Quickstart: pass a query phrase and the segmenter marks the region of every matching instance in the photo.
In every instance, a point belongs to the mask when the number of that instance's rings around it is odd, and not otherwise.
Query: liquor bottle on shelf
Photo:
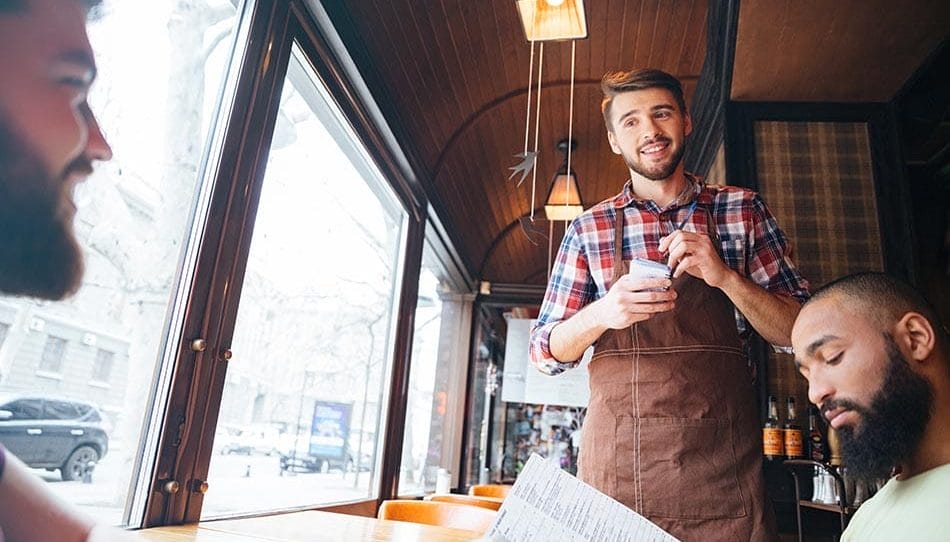
[[[766,459],[770,461],[779,461],[783,459],[784,455],[784,444],[783,431],[779,424],[779,419],[777,401],[776,396],[769,396],[768,401],[768,416],[763,429],[763,453]]]
[[[829,453],[829,463],[833,466],[840,466],[843,464],[840,447],[840,441],[836,432],[833,428],[829,426],[827,432],[827,438]]]
[[[808,450],[807,458],[817,461],[822,462],[826,461],[827,457],[826,447],[824,438],[822,434],[820,418],[818,408],[814,405],[809,406],[809,414],[808,431],[809,431],[807,444]]]
[[[788,396],[787,402],[786,420],[783,429],[784,453],[786,458],[791,459],[798,459],[803,457],[803,439],[801,427],[797,424],[797,413],[794,397]]]

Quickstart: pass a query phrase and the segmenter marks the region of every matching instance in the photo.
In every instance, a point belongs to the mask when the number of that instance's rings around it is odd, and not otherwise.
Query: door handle
[[[84,434],[84,430],[80,429],[70,429],[70,434],[74,436],[80,436]]]
[[[29,428],[31,429],[27,429],[27,434],[32,435],[41,435],[43,431],[41,430],[43,429],[35,428]]]

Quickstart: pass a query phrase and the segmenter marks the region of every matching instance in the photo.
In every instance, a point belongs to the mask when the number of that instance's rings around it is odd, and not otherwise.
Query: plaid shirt
[[[790,260],[791,249],[784,234],[758,194],[750,190],[731,186],[709,186],[695,176],[686,174],[692,187],[662,210],[651,200],[637,200],[629,180],[621,193],[596,205],[575,219],[567,230],[555,262],[537,323],[532,331],[529,349],[532,362],[543,374],[558,374],[577,365],[577,360],[559,361],[551,355],[549,342],[551,330],[560,322],[568,319],[585,306],[605,295],[613,281],[615,218],[621,210],[625,218],[622,255],[626,262],[636,257],[665,262],[667,257],[658,251],[660,239],[674,231],[684,219],[684,231],[708,233],[707,212],[711,212],[720,241],[724,262],[731,268],[772,293],[791,296],[803,302],[808,296],[808,285]],[[736,310],[736,328],[744,337],[747,327],[744,317]],[[698,197],[695,212],[690,215],[690,204]]]

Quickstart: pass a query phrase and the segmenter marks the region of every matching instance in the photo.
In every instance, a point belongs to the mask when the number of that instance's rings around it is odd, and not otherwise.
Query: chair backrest
[[[469,490],[469,495],[478,496],[484,496],[504,498],[507,496],[512,486],[511,485],[495,484],[485,484],[481,485],[472,485]]]
[[[448,502],[405,500],[386,500],[381,504],[378,514],[379,519],[411,522],[432,525],[436,525],[482,533],[488,530],[495,518],[496,512],[485,508]]]
[[[466,505],[477,506],[491,510],[496,511],[501,507],[503,499],[492,497],[484,497],[467,495],[453,494],[432,494],[423,498],[427,501],[447,502]]]

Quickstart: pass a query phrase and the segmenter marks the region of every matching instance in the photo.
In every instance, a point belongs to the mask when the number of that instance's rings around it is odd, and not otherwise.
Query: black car
[[[322,452],[310,451],[310,436],[306,437],[298,437],[295,441],[295,445],[286,443],[284,449],[279,452],[281,473],[287,471],[300,472],[325,472],[334,471],[354,472],[357,468],[355,460],[355,446],[346,445],[342,448],[324,447]],[[362,472],[370,470],[372,463],[372,456],[364,450],[359,468]],[[366,444],[366,450],[371,446]]]
[[[33,395],[0,395],[0,442],[11,452],[32,468],[60,469],[62,479],[68,481],[80,479],[90,463],[95,464],[108,452],[108,436],[104,428],[104,421],[97,407],[89,403],[75,400]]]

